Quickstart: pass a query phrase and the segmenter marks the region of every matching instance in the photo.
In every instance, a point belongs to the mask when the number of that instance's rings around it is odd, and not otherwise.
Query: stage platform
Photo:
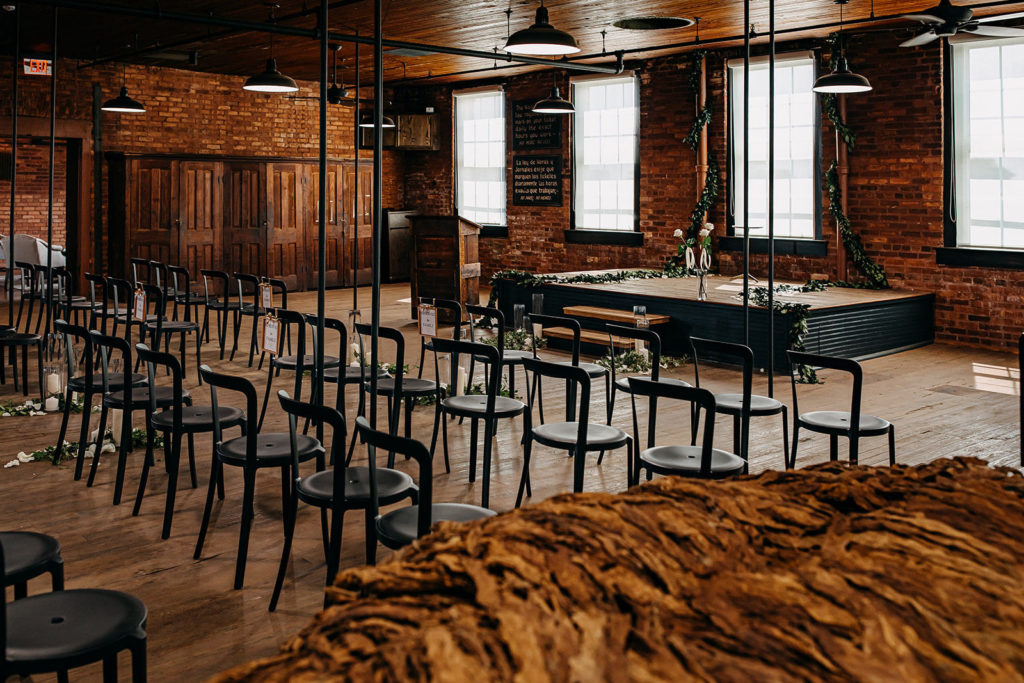
[[[549,283],[537,288],[527,288],[506,280],[497,283],[499,305],[509,321],[513,320],[513,304],[524,304],[530,312],[532,293],[544,293],[543,313],[564,316],[564,307],[589,306],[632,312],[633,305],[646,305],[648,315],[661,314],[669,316],[669,321],[656,329],[662,337],[665,354],[680,356],[688,353],[687,335],[743,343],[742,280],[713,275],[709,279],[707,301],[697,301],[697,278],[634,279],[616,283]],[[907,290],[870,290],[835,287],[820,292],[776,294],[777,301],[810,305],[804,347],[811,352],[860,359],[889,354],[932,343],[934,339],[934,294]],[[752,305],[750,309],[750,341],[757,367],[766,368],[768,359],[769,311]],[[780,372],[788,369],[787,354],[793,315],[776,312],[774,324],[775,350],[773,366]],[[584,329],[604,330],[605,320],[578,317]],[[594,344],[584,349],[593,353],[606,353]],[[580,273],[558,273],[565,278]],[[802,283],[776,281],[776,285]],[[587,271],[596,274],[617,271]]]

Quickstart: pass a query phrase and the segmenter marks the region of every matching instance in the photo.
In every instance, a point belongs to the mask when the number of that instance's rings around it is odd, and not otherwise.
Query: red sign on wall
[[[24,67],[24,73],[27,75],[39,75],[52,76],[52,61],[48,59],[32,58],[25,57],[23,61]]]

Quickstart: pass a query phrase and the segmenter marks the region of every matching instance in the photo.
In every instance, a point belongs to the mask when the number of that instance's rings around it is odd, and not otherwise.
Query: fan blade
[[[981,18],[975,18],[974,20],[981,23],[988,23],[1000,21],[1007,21],[1024,17],[1024,12],[1017,12],[1015,13],[989,16]]]
[[[899,44],[900,47],[914,47],[927,44],[937,39],[938,37],[934,32],[926,32],[918,35]]]
[[[975,35],[980,35],[994,37],[1019,37],[1024,36],[1024,29],[1020,28],[1016,28],[999,26],[979,26],[969,32]]]
[[[945,20],[934,15],[924,14],[905,14],[900,17],[910,21],[917,21],[926,24],[941,24],[945,22]]]

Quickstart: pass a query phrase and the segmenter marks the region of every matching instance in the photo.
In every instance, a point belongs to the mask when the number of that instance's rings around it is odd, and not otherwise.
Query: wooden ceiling
[[[164,18],[158,19],[62,7],[59,13],[60,54],[82,60],[117,60],[247,76],[261,69],[270,52],[270,34],[207,26]],[[690,50],[697,36],[695,28],[633,32],[611,26],[618,19],[637,16],[700,17],[700,41],[716,44],[735,43],[743,33],[743,0],[546,0],[552,24],[575,35],[585,56],[625,49],[627,59]],[[507,32],[505,11],[510,8],[512,32],[533,24],[537,0],[383,0],[384,34],[389,39],[491,52],[503,45]],[[507,75],[539,67],[502,68],[493,72],[494,60],[442,54],[397,55],[385,53],[384,68],[386,82],[445,82]],[[158,6],[164,13],[182,13],[261,23],[268,21],[268,10],[262,3],[245,0],[106,0],[98,5],[151,9]],[[779,40],[826,34],[838,23],[838,7],[829,0],[776,0],[776,27],[781,33]],[[843,14],[853,32],[876,24],[908,30],[892,34],[894,43],[906,38],[917,24],[897,19],[873,20],[926,9],[936,4],[931,0],[850,0]],[[317,80],[318,43],[306,37],[274,36],[274,53],[281,71],[301,80]],[[373,36],[373,2],[369,0],[331,0],[330,25],[333,32]],[[22,49],[49,52],[51,8],[31,1],[23,3]],[[280,0],[275,14],[280,25],[308,28],[316,26],[317,0]],[[1024,10],[1024,2],[974,2],[976,17]],[[354,43],[343,43],[338,77],[350,85],[355,77]],[[754,0],[751,5],[751,22],[759,35],[768,31],[768,0]],[[361,46],[360,75],[363,83],[372,83],[372,46]],[[180,54],[198,51],[198,65],[154,59],[153,52]],[[1,12],[3,48],[10,55],[11,13]],[[611,56],[587,61],[611,63]]]

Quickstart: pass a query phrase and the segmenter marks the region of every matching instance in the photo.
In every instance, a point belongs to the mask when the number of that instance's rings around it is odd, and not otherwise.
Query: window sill
[[[479,235],[480,238],[508,238],[508,226],[482,225]]]
[[[775,238],[775,255],[790,255],[814,257],[825,257],[827,253],[827,240],[796,239],[788,238]],[[718,248],[722,251],[743,251],[743,238],[738,236],[725,236],[718,239]],[[763,237],[750,237],[750,253],[761,254],[767,254],[769,250],[768,239]]]
[[[565,243],[572,244],[630,246],[642,246],[644,241],[644,234],[636,231],[602,230],[589,230],[575,229],[573,230],[565,230]]]
[[[936,251],[936,261],[938,265],[958,267],[968,267],[972,266],[1009,269],[1024,269],[1024,251],[957,247],[938,247]]]

